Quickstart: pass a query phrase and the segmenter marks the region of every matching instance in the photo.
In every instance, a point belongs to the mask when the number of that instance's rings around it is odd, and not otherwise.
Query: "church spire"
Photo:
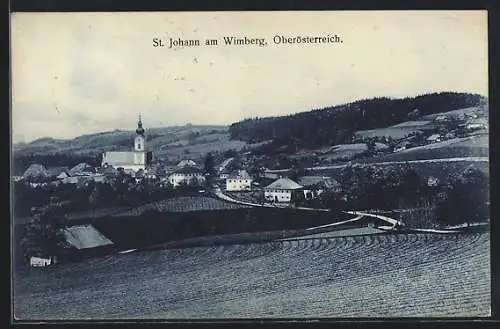
[[[137,126],[136,133],[139,135],[144,135],[145,130],[143,129],[142,124],[141,115],[139,112],[138,128]]]

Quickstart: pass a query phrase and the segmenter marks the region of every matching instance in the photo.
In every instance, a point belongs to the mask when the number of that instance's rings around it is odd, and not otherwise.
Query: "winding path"
[[[364,165],[388,165],[392,164],[421,163],[428,163],[451,162],[461,162],[465,161],[472,162],[489,162],[489,157],[456,157],[454,158],[428,159],[418,160],[398,161],[394,161],[366,163],[359,162],[355,164]],[[321,166],[304,168],[307,170],[313,171],[316,170],[321,170],[336,169],[345,167],[349,164],[339,164],[341,165]],[[271,170],[271,169],[267,171],[270,173],[282,173],[290,171],[292,169],[281,169]]]

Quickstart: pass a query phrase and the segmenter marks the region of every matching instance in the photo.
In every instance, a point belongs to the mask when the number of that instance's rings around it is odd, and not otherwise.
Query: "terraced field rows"
[[[462,235],[446,235],[424,234],[371,235],[274,242],[262,244],[219,246],[140,252],[111,256],[19,275],[15,281],[15,313],[18,317],[31,319],[82,318],[185,318],[306,317],[476,316],[489,315],[490,299],[489,235],[484,233]]]

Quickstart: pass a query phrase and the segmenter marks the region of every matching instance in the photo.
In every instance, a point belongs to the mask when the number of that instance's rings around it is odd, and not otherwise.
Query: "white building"
[[[440,142],[441,140],[441,136],[438,134],[434,134],[430,136],[426,139],[429,142]]]
[[[302,186],[292,180],[288,178],[280,178],[264,188],[264,196],[266,201],[271,202],[283,202],[288,203],[292,201],[294,196],[302,187]]]
[[[229,175],[226,179],[226,190],[229,191],[246,191],[251,190],[252,178],[248,173],[246,170],[238,170],[238,171]]]
[[[136,136],[134,140],[134,146],[132,151],[119,152],[115,151],[111,152],[107,152],[103,154],[102,167],[112,166],[116,168],[123,168],[125,172],[130,173],[134,173],[140,170],[146,170],[147,160],[147,156],[146,139],[144,134],[145,130],[143,129],[142,124],[141,117],[139,116],[138,126],[136,130]]]
[[[410,146],[410,142],[406,141],[404,141],[398,144],[394,147],[393,152],[399,152],[405,150]]]
[[[442,114],[438,115],[435,119],[435,121],[444,121],[448,120],[448,117],[445,115]]]
[[[205,181],[205,177],[200,169],[192,166],[188,166],[186,167],[182,167],[176,170],[168,176],[168,181],[175,187],[176,187],[183,183],[189,184],[193,184],[202,185]]]
[[[483,118],[478,118],[480,119],[470,120],[466,123],[466,128],[470,130],[488,129],[488,124],[487,120]]]
[[[40,257],[32,256],[30,259],[30,266],[35,267],[43,267],[48,266],[55,263],[55,258],[51,257]]]
[[[429,176],[427,182],[427,186],[433,187],[438,186],[440,182],[438,178],[431,176]]]

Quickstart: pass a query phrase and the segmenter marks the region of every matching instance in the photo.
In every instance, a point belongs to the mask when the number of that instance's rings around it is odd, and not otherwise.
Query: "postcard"
[[[488,42],[487,11],[358,11],[15,13],[11,14],[12,260],[12,308],[14,321],[90,320],[311,319],[446,318],[491,316],[489,159]]]

